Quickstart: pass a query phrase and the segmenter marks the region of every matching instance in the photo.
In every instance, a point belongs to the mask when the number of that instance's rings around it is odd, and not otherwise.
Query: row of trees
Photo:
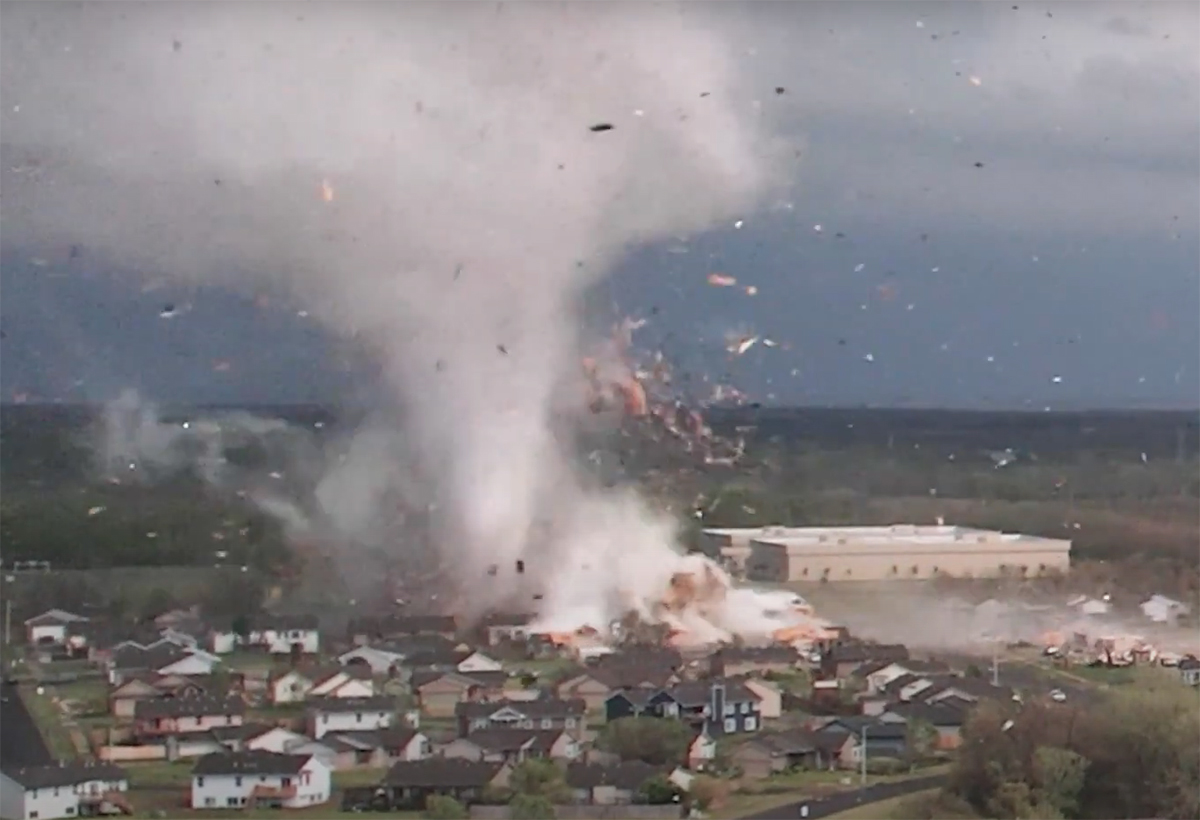
[[[1152,676],[1136,684],[1105,692],[1104,702],[1091,707],[1033,703],[1022,707],[988,703],[975,711],[963,730],[963,741],[947,791],[971,806],[981,816],[1001,819],[1059,820],[1154,817],[1192,820],[1200,816],[1200,693],[1182,686],[1168,674]]]

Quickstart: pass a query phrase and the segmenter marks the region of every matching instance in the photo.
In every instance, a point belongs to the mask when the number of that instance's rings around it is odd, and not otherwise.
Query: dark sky
[[[794,147],[794,180],[783,195],[721,228],[632,250],[594,300],[651,320],[634,338],[649,350],[660,346],[684,371],[728,376],[757,399],[774,403],[905,405],[993,408],[1196,407],[1200,393],[1200,9],[1193,2],[1138,4],[769,4],[714,7],[718,30],[734,44],[738,69],[750,79],[745,105]],[[342,398],[363,383],[301,305],[132,279],[118,262],[87,245],[34,246],[18,230],[0,232],[3,338],[0,383],[5,401],[99,401],[131,385],[164,402],[315,401]],[[4,84],[0,123],[5,179],[21,169],[13,131],[22,117],[36,117],[37,86]],[[733,334],[759,335],[761,343],[731,362],[725,340]],[[739,287],[711,287],[705,278],[714,271],[738,278]],[[23,34],[5,26],[4,46]],[[60,129],[76,114],[55,111]],[[159,316],[167,304],[178,308],[172,319]]]

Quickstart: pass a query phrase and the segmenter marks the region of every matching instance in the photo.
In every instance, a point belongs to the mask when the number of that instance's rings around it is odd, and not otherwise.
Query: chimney
[[[714,679],[710,686],[711,721],[714,728],[714,734],[724,734],[724,710],[726,698],[726,687],[723,679]]]

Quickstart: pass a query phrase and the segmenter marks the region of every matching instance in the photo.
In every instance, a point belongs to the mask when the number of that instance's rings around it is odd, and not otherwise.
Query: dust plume
[[[631,245],[704,229],[752,210],[781,174],[723,39],[697,7],[637,3],[507,4],[449,3],[67,4],[5,3],[2,28],[4,229],[48,255],[75,245],[115,259],[142,276],[284,294],[330,330],[376,357],[390,400],[334,465],[323,464],[313,492],[322,517],[336,532],[355,537],[389,518],[380,509],[417,490],[431,496],[439,550],[479,610],[524,584],[588,619],[611,617],[626,580],[672,564],[673,526],[624,490],[605,494],[581,481],[562,430],[585,411],[579,383],[581,304],[585,293]],[[517,560],[526,560],[529,578],[511,578]],[[148,439],[163,454],[170,443]]]

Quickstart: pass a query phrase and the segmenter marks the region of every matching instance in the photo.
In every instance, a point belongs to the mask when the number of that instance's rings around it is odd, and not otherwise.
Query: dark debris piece
[[[590,131],[594,133],[606,132],[614,129],[613,125],[609,123],[597,123],[589,128]]]

